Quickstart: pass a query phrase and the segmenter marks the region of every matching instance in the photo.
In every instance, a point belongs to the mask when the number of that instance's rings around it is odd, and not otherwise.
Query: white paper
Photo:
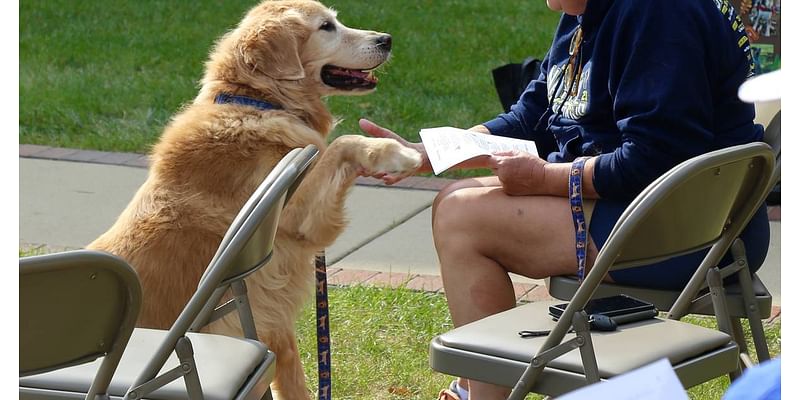
[[[498,152],[516,150],[523,151],[534,155],[538,155],[534,142],[525,140],[489,135],[452,127],[441,127],[437,128],[422,129],[419,134],[436,175],[461,162],[478,156],[487,155]]]
[[[591,400],[604,399],[627,400],[676,400],[689,399],[683,387],[668,360],[666,358],[621,375],[612,378],[608,380],[587,386],[557,398],[557,400]]]

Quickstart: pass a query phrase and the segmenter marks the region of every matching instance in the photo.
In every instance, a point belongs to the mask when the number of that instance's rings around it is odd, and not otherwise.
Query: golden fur
[[[248,278],[249,292],[259,336],[277,355],[277,372],[273,387],[279,398],[294,400],[310,398],[298,353],[294,327],[297,312],[312,293],[314,275],[313,256],[331,244],[345,227],[344,198],[359,172],[370,175],[377,173],[408,174],[420,164],[420,155],[392,140],[351,135],[339,137],[328,146],[325,139],[336,123],[321,98],[330,95],[367,93],[371,87],[357,89],[336,87],[323,83],[320,70],[327,64],[364,71],[377,67],[388,58],[387,35],[348,28],[337,21],[333,11],[314,1],[265,1],[252,9],[235,29],[221,37],[210,54],[199,95],[172,119],[152,152],[148,178],[112,227],[87,247],[119,255],[135,267],[144,288],[144,302],[139,320],[139,326],[168,329],[193,293],[202,274],[236,213],[272,167],[293,148],[313,144],[323,151],[282,213],[271,264]],[[265,110],[236,104],[214,104],[214,97],[221,93],[248,96],[282,106],[280,110]],[[235,314],[210,325],[208,331],[236,336],[242,334]]]

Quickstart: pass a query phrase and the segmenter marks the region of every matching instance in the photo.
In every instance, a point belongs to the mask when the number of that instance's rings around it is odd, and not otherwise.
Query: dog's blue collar
[[[265,101],[244,96],[234,95],[226,93],[221,93],[216,96],[214,102],[217,104],[237,104],[255,107],[261,110],[266,110],[283,109],[279,106]]]

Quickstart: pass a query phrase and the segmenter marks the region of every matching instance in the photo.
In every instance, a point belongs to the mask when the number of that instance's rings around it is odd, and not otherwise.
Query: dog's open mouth
[[[373,69],[364,69],[364,70],[344,68],[332,65],[326,65],[322,68],[321,75],[322,81],[327,85],[335,88],[345,90],[372,89],[376,87],[378,80],[373,73]]]

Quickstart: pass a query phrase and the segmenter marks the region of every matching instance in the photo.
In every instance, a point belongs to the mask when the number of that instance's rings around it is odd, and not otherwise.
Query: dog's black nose
[[[390,51],[392,46],[392,39],[391,35],[387,34],[383,35],[381,35],[376,39],[376,43],[378,47],[383,49],[387,51]]]

